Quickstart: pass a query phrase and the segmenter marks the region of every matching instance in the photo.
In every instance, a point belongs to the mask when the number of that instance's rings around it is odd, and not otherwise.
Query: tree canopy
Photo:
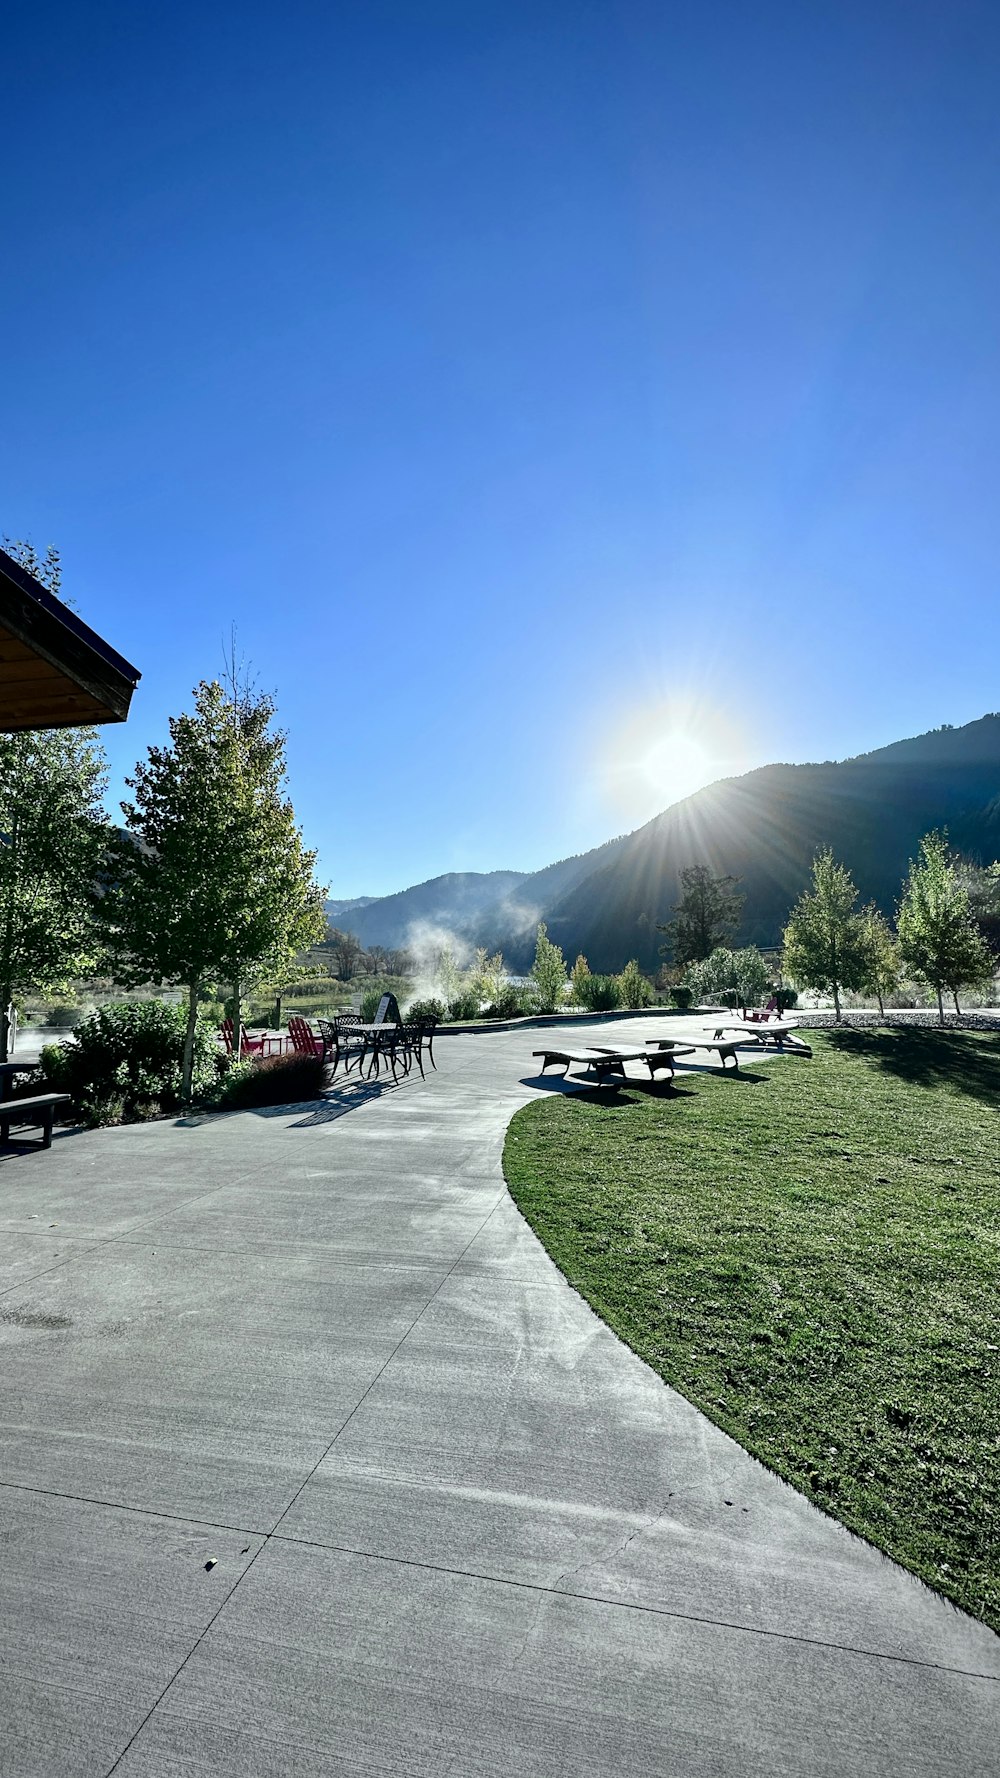
[[[677,965],[699,962],[732,937],[738,928],[745,897],[737,888],[738,879],[730,875],[716,877],[706,865],[696,864],[680,871],[681,899],[674,907],[674,919],[658,927],[666,936],[667,942],[661,949],[661,954],[670,956]]]
[[[106,784],[104,755],[95,733],[87,728],[0,735],[0,1059],[6,1059],[9,1040],[9,1007],[29,992],[63,992],[74,978],[95,968],[99,947],[93,902],[107,843],[108,828],[102,800]]]
[[[956,1012],[960,1012],[958,994],[961,987],[986,983],[993,974],[993,958],[973,916],[968,891],[949,853],[946,834],[932,831],[921,840],[919,859],[911,861],[898,916],[899,949],[903,960],[916,976],[936,989],[940,1021],[944,1022],[942,990],[947,988],[953,995]]]
[[[837,1021],[841,1016],[840,991],[865,985],[865,951],[861,917],[856,910],[858,892],[849,871],[835,860],[831,849],[818,852],[813,862],[813,887],[798,899],[784,932],[784,970],[802,985],[832,994]]]
[[[321,891],[314,879],[315,854],[305,850],[285,788],[284,736],[270,727],[275,709],[268,697],[250,696],[238,703],[214,680],[196,687],[194,712],[170,719],[170,746],[152,747],[127,782],[134,796],[122,805],[130,833],[115,846],[113,881],[106,899],[107,922],[123,980],[170,982],[188,987],[189,1005],[184,1090],[190,1089],[190,1055],[199,995],[208,982],[233,983],[281,971],[287,959],[321,936],[325,928]]]
[[[710,1001],[724,996],[733,998],[744,1006],[758,1004],[769,984],[769,970],[759,950],[754,946],[735,951],[727,947],[717,946],[710,956],[691,966],[684,980],[697,1001]]]
[[[563,1002],[568,985],[568,977],[562,950],[548,938],[546,925],[539,922],[536,937],[536,953],[531,973],[536,985],[539,1009],[543,1013],[553,1013]]]

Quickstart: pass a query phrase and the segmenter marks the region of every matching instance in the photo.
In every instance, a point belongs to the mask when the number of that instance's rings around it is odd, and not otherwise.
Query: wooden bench
[[[651,1079],[655,1079],[656,1072],[665,1068],[674,1073],[673,1057],[687,1051],[676,1047],[610,1048],[595,1047],[577,1051],[552,1048],[534,1051],[533,1056],[543,1058],[542,1075],[551,1063],[564,1063],[564,1077],[572,1066],[587,1067],[597,1074],[600,1082],[607,1082],[613,1075],[622,1080],[626,1079],[624,1064],[628,1061],[643,1061],[648,1066]]]
[[[40,1146],[46,1148],[51,1147],[54,1116],[56,1108],[70,1103],[70,1095],[66,1093],[50,1093],[26,1098],[0,1101],[0,1142],[9,1143],[11,1125],[29,1124],[34,1125],[41,1124],[43,1133]]]

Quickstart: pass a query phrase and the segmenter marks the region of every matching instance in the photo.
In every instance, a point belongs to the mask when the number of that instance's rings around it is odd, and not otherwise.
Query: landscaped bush
[[[179,1106],[186,1019],[186,1010],[155,1000],[111,1004],[94,1012],[76,1027],[75,1040],[67,1045],[45,1045],[40,1058],[45,1077],[54,1089],[70,1093],[76,1114],[89,1126],[142,1121],[176,1110]],[[217,1033],[207,1020],[199,1018],[195,1033],[192,1085],[196,1097],[216,1080]]]
[[[419,1021],[432,1019],[440,1021],[446,1017],[446,1007],[440,999],[432,998],[413,1000],[405,1012],[407,1020]]]
[[[585,975],[574,976],[574,998],[589,1011],[595,1012],[613,1010],[619,1006],[619,981],[617,977],[594,974],[589,972]]]
[[[477,996],[470,991],[463,991],[449,1001],[447,1011],[448,1019],[458,1022],[468,1022],[477,1018],[479,1013],[479,1001]]]
[[[670,1003],[681,1011],[686,1010],[691,1006],[693,999],[693,988],[686,986],[674,986],[669,991]]]
[[[782,1013],[795,1007],[798,1001],[798,994],[797,990],[787,987],[776,988],[774,996],[779,1010]]]
[[[537,1011],[536,997],[530,989],[518,986],[512,983],[506,983],[501,988],[493,1002],[487,1006],[482,1015],[485,1020],[505,1020],[528,1015]]]
[[[294,1103],[317,1098],[321,1095],[325,1081],[325,1070],[321,1057],[298,1054],[256,1058],[233,1065],[206,1098],[213,1109],[227,1110],[246,1109]]]
[[[640,969],[637,960],[631,960],[616,979],[618,994],[618,1004],[625,1009],[640,1009],[650,1004],[653,997],[650,983]]]

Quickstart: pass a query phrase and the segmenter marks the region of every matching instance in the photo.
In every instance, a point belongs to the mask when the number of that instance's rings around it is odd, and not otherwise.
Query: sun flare
[[[712,781],[718,774],[716,764],[708,747],[695,736],[682,730],[671,730],[659,737],[638,761],[639,770],[656,797],[662,800],[662,806],[682,799]]]
[[[598,769],[606,797],[619,815],[631,820],[644,820],[721,778],[745,769],[743,744],[727,714],[700,703],[657,702],[634,708],[615,722],[600,751]]]

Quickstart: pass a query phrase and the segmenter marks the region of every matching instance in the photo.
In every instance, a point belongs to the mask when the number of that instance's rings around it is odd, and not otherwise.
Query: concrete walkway
[[[4,1778],[124,1777],[430,1778],[703,1778],[820,1774],[827,1778],[984,1778],[997,1772],[1000,1644],[769,1475],[628,1353],[561,1279],[506,1196],[499,1161],[508,1118],[533,1092],[535,1032],[439,1039],[437,1076],[311,1108],[57,1138],[52,1151],[13,1155],[0,1165],[0,1766]]]

